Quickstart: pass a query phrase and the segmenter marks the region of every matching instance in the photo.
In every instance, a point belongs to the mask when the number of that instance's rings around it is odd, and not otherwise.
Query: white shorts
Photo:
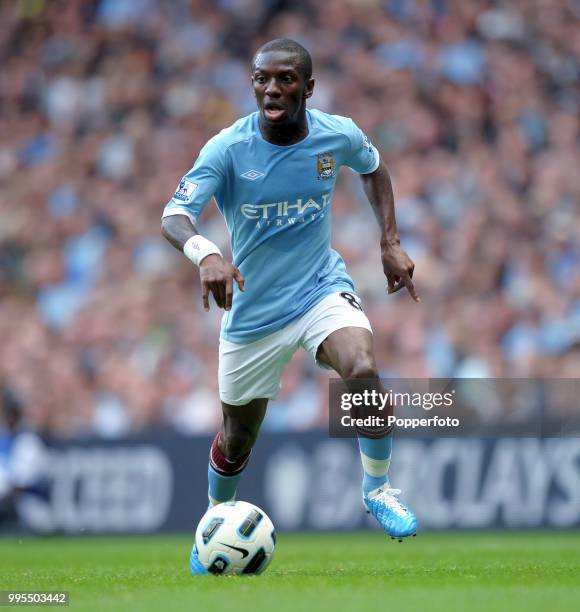
[[[359,298],[348,292],[338,292],[329,295],[308,311],[300,318],[290,323],[280,330],[256,341],[245,344],[233,343],[221,338],[219,348],[219,387],[220,397],[223,402],[233,405],[243,405],[257,398],[275,399],[281,387],[280,381],[285,368],[298,348],[302,347],[315,358],[320,344],[334,331],[347,327],[359,327],[367,329],[372,332],[370,322],[362,310]],[[317,362],[320,367],[328,368],[325,364]]]

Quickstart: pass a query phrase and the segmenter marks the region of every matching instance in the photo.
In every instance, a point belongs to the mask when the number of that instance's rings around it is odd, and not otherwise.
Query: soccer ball
[[[210,573],[222,575],[261,574],[271,562],[276,542],[276,536],[274,526],[265,512],[253,504],[242,501],[233,501],[219,504],[209,509],[202,518],[196,530],[195,542],[200,562]]]

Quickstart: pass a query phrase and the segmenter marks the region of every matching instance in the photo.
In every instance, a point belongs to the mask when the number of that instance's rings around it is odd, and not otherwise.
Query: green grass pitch
[[[544,612],[580,610],[580,532],[454,533],[427,533],[402,543],[392,541],[378,532],[340,534],[280,534],[273,563],[264,575],[245,577],[191,577],[188,573],[188,558],[191,538],[183,536],[44,538],[0,538],[0,590],[69,590],[71,610],[204,611],[234,610],[238,612],[268,610],[273,612],[348,611],[443,611],[536,610]]]

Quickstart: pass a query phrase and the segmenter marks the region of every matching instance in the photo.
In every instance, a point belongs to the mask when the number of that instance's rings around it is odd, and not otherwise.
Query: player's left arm
[[[401,246],[396,222],[393,189],[387,168],[383,161],[379,160],[378,167],[372,173],[360,174],[364,190],[379,224],[381,232],[380,246],[383,269],[388,282],[388,294],[395,293],[405,286],[416,303],[421,301],[412,280],[415,267],[414,263]]]

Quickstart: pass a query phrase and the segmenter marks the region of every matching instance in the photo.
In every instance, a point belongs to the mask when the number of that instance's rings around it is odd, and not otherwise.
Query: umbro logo
[[[240,175],[242,177],[253,181],[265,175],[264,174],[264,173],[254,170],[250,170]]]

